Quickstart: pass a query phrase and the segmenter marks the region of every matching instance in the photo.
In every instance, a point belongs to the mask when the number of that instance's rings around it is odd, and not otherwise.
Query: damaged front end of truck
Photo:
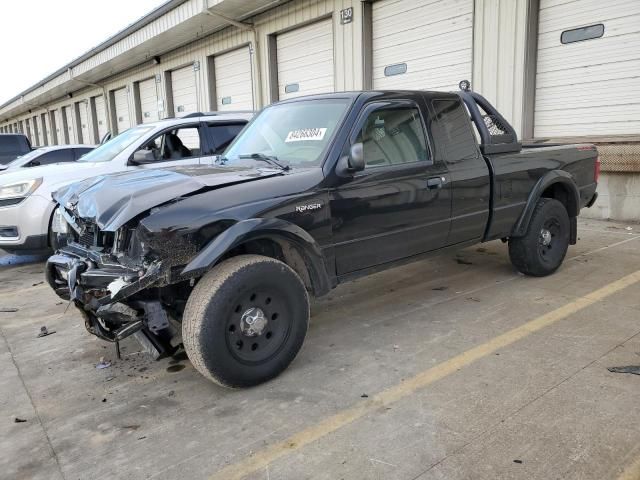
[[[177,238],[158,246],[145,237],[141,228],[128,229],[124,228],[115,233],[104,232],[76,223],[79,229],[71,242],[48,260],[46,269],[47,281],[61,298],[71,301],[82,312],[87,330],[101,339],[111,342],[118,342],[133,334],[154,358],[171,353],[181,343],[179,322],[184,306],[176,296],[180,289],[180,282],[186,282],[185,291],[188,287],[188,279],[182,279],[174,267],[182,265],[196,254],[196,247],[182,238]],[[161,248],[169,245],[173,247],[171,251]]]
[[[197,272],[183,273],[185,267],[198,253],[207,242],[201,234],[168,228],[150,232],[143,221],[158,211],[195,193],[264,176],[259,174],[225,174],[226,179],[211,182],[172,171],[146,171],[138,174],[111,175],[72,185],[55,193],[54,200],[58,203],[56,221],[65,223],[68,232],[66,245],[49,258],[46,267],[46,280],[60,297],[73,303],[83,315],[87,330],[101,339],[116,343],[133,335],[155,359],[172,354],[182,342],[180,321],[190,292],[197,277]],[[211,226],[206,234],[212,235],[217,228]]]

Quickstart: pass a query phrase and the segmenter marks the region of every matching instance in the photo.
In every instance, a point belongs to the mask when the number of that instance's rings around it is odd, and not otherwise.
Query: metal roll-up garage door
[[[74,127],[72,111],[72,106],[66,106],[62,107],[64,116],[65,123],[63,124],[66,128],[65,139],[65,143],[71,144],[76,142],[74,131]]]
[[[48,118],[48,113],[42,113],[40,116],[41,133],[42,135],[43,141],[42,145],[46,146],[51,143],[50,138],[50,126]]]
[[[65,144],[65,129],[64,131],[61,109],[56,109],[58,110],[54,110],[55,132],[55,140],[54,144],[60,145]]]
[[[91,138],[89,120],[89,115],[88,110],[89,106],[89,102],[85,100],[77,103],[80,122],[80,126],[79,129],[81,133],[81,139],[83,144],[89,144],[93,143]]]
[[[104,136],[108,133],[109,129],[108,124],[105,104],[104,97],[102,95],[94,97],[95,112],[97,127],[98,137],[98,141],[101,141]]]
[[[251,59],[249,47],[248,46],[220,55],[214,57],[214,69],[216,104],[216,109],[220,111],[229,110],[249,110],[254,109],[253,87]]]
[[[157,85],[155,77],[146,80],[140,81],[138,85],[139,91],[141,122],[146,123],[153,122],[159,120],[158,107]]]
[[[38,116],[34,116],[33,118],[32,116],[32,123],[34,131],[34,135],[36,143],[39,146],[43,146],[44,144],[42,136],[42,131],[39,120]]]
[[[36,143],[32,135],[32,132],[29,118],[24,119],[25,129],[25,134],[29,140],[32,145],[36,145]]]
[[[130,119],[128,97],[128,93],[126,87],[113,91],[116,122],[117,134],[122,132],[130,128]]]
[[[280,34],[276,39],[277,46],[276,51],[279,99],[285,99],[297,96],[334,91],[334,59],[332,19],[327,19]]]
[[[172,96],[174,115],[177,117],[181,117],[189,113],[198,112],[198,102],[196,76],[193,65],[188,66],[171,72],[171,82]]]
[[[425,0],[417,1],[395,0],[380,0],[372,4],[372,84],[374,89],[455,90],[462,79],[471,80],[473,51],[473,0]]]
[[[541,0],[539,16],[534,136],[539,138],[570,136],[640,134],[640,2],[636,0],[579,0],[570,2],[566,0]]]

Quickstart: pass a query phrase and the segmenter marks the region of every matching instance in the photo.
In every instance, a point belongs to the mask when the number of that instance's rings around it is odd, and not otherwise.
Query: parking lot
[[[177,478],[186,479],[503,479],[625,479],[640,478],[640,375],[608,372],[608,367],[640,364],[640,226],[581,219],[578,245],[571,247],[565,265],[553,276],[536,279],[514,273],[505,248],[499,241],[383,272],[338,288],[312,306],[312,324],[303,350],[288,370],[270,383],[249,390],[225,390],[205,380],[182,355],[154,362],[141,353],[134,340],[124,342],[120,361],[113,347],[87,334],[77,311],[59,300],[43,281],[43,263],[5,263],[0,268],[0,408],[4,417],[0,427],[0,477],[23,479]],[[38,338],[42,325],[56,334]],[[103,360],[108,368],[95,368]]]

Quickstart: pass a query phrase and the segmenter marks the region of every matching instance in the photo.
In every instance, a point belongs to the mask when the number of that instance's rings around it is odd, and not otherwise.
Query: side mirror
[[[40,161],[36,160],[33,160],[26,166],[30,167],[34,167],[39,166],[41,165]]]
[[[100,142],[101,145],[109,141],[112,137],[111,132],[107,132],[103,137]]]
[[[153,151],[144,149],[145,150],[138,150],[134,152],[129,161],[133,165],[138,165],[154,163],[156,160],[155,155]]]
[[[356,143],[351,146],[349,160],[349,168],[354,172],[361,171],[365,169],[365,161],[363,147],[363,143]]]
[[[365,162],[363,148],[363,143],[356,143],[351,146],[349,155],[346,155],[340,158],[336,167],[336,172],[339,177],[352,177],[356,172],[364,170],[365,166]]]

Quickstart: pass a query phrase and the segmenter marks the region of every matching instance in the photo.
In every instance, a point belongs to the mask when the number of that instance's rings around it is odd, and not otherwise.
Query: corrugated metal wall
[[[470,80],[472,71],[473,44],[474,0],[436,0],[416,2],[408,2],[400,0],[381,0],[373,3],[371,11],[372,51],[372,88],[377,89],[429,89],[450,91],[457,88],[458,83],[464,79]]]
[[[479,92],[494,104],[510,122],[521,137],[523,136],[523,108],[525,77],[525,61],[528,0],[476,0],[474,20],[474,46],[472,86],[474,90]]]
[[[577,0],[570,2],[563,0],[541,0],[538,42],[535,115],[535,137],[548,137],[598,135],[627,135],[640,133],[640,15],[640,0]],[[563,32],[579,29],[584,27],[601,27],[600,36],[585,40],[569,42],[561,40]]]
[[[339,91],[361,89],[363,61],[362,48],[362,4],[357,0],[303,0],[289,2],[250,19],[257,31],[257,50],[254,45],[253,63],[257,74],[254,78],[257,108],[271,102],[270,71],[268,37],[330,15],[333,24],[334,40],[334,71],[335,89]],[[158,89],[158,100],[165,110],[159,114],[166,117],[171,93],[167,88],[165,73],[198,62],[199,68],[195,73],[198,96],[198,110],[208,111],[213,102],[209,97],[209,82],[215,77],[208,70],[215,64],[207,61],[209,57],[224,53],[256,42],[251,31],[230,27],[161,56],[160,65],[149,62],[112,76],[101,82],[104,86],[104,91],[110,93],[127,86],[132,93],[135,83],[160,74],[161,82]],[[187,2],[177,9],[165,23],[159,20],[147,26],[133,38],[120,42],[74,69],[74,74],[78,75],[90,68],[94,68],[135,44],[142,38],[161,34],[182,18],[198,13],[193,9],[202,7],[201,2]],[[70,103],[68,98],[48,103],[46,107],[21,115],[16,120],[23,120],[34,114],[56,111],[57,143],[64,143],[63,121],[59,112]],[[111,131],[117,131],[111,106],[108,112],[104,112],[105,119],[98,118],[101,112],[90,104],[89,131],[95,131],[93,118],[106,123]],[[72,92],[74,102],[82,102],[103,94],[102,88],[88,87]],[[141,106],[134,103],[134,95],[128,97],[129,123],[135,125]],[[353,22],[344,25],[340,23],[340,11],[347,8],[354,8]],[[43,90],[69,79],[66,73],[44,85]],[[77,133],[67,132],[70,138],[78,138]],[[120,125],[127,124],[124,118]],[[54,143],[50,134],[49,143]],[[72,119],[70,125],[77,124]]]
[[[105,88],[87,87],[71,92],[72,99],[62,98],[39,108],[22,106],[26,111],[2,123],[3,129],[26,130],[27,120],[55,110],[55,127],[46,125],[47,143],[64,142],[65,136],[95,143],[106,130],[116,131],[114,109],[108,100],[103,108],[96,104],[95,97],[108,99],[118,89],[127,88],[128,117],[120,125],[139,123],[150,106],[148,98],[143,108],[136,90],[138,82],[157,77],[157,104],[160,118],[169,115],[172,94],[166,73],[188,66],[198,65],[194,70],[198,111],[208,111],[221,101],[214,98],[215,56],[250,46],[253,93],[257,108],[278,98],[277,65],[273,65],[274,37],[323,19],[331,23],[333,39],[333,88],[337,91],[361,89],[376,73],[372,64],[367,65],[367,56],[376,40],[366,36],[373,20],[364,13],[372,6],[358,0],[292,0],[249,19],[255,30],[230,27],[187,44],[161,56],[159,65],[149,61],[99,81]],[[391,24],[390,32],[378,31],[380,35],[394,34],[400,42],[407,40],[399,12],[407,7],[422,8],[455,26],[465,27],[466,23],[455,18],[473,17],[471,79],[474,90],[479,91],[497,106],[512,123],[521,137],[533,134],[533,107],[535,88],[535,56],[530,55],[532,41],[528,35],[532,22],[537,24],[538,0],[380,0],[377,7],[388,6],[389,14],[384,20],[386,29]],[[179,28],[184,19],[202,15],[203,0],[190,0],[74,68],[73,75],[80,75],[92,69],[104,68],[105,62],[112,62],[111,67],[117,69],[123,52],[128,52],[142,41],[171,34],[167,39],[177,44],[184,43],[192,33]],[[85,129],[82,133],[63,130],[62,108],[89,100]],[[69,71],[41,86],[32,96],[69,80]],[[340,12],[350,8],[352,12],[351,22],[342,23]],[[612,0],[611,5],[629,5],[637,10],[634,0]],[[85,118],[72,118],[69,123],[74,129],[85,123]],[[398,76],[393,87],[410,88],[415,84],[405,84]],[[634,49],[623,49],[621,54],[638,56]],[[575,4],[594,4],[595,0],[581,0]],[[543,49],[546,32],[540,32]],[[30,125],[31,137],[35,136],[35,129]],[[531,16],[532,4],[536,10],[535,16]],[[31,138],[34,144],[42,143],[38,139]],[[578,19],[585,16],[577,12]],[[551,3],[568,3],[560,0]],[[50,123],[51,116],[44,115]],[[544,102],[539,99],[540,108]]]

